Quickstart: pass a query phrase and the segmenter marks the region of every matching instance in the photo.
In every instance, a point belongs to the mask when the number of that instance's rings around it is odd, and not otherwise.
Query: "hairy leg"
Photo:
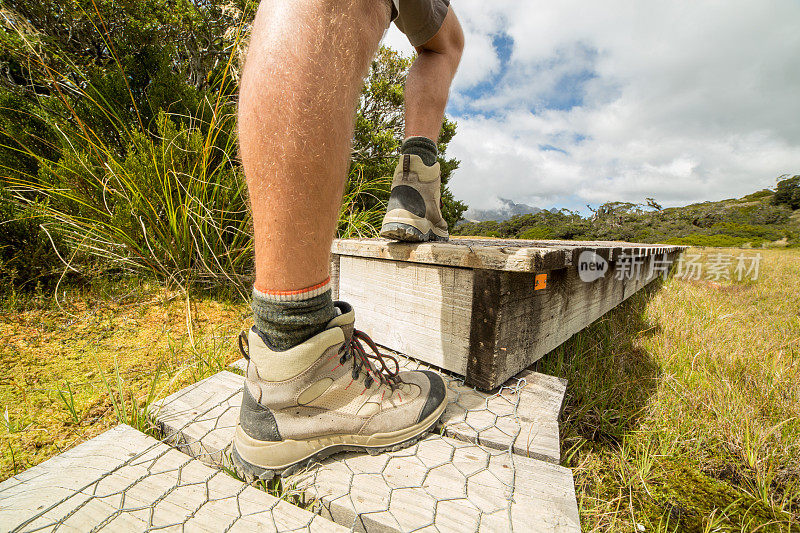
[[[262,291],[303,289],[322,282],[328,277],[330,249],[335,232],[349,158],[354,125],[354,114],[363,79],[389,21],[391,4],[386,0],[308,0],[301,2],[286,0],[262,0],[256,16],[240,90],[239,125],[241,156],[250,195],[254,227],[256,274],[255,288]]]
[[[439,135],[451,84],[459,64],[464,43],[464,36],[456,15],[451,6],[440,29],[434,37],[417,48],[418,55],[407,76],[405,98],[405,137],[420,136],[436,141]]]
[[[249,359],[242,404],[231,453],[235,469],[246,479],[262,478],[336,451],[333,442],[374,451],[408,445],[433,427],[446,407],[446,384],[436,373],[410,372],[401,376],[385,371],[367,372],[351,343],[370,340],[363,333],[354,338],[354,310],[344,303],[333,304],[328,283],[329,256],[349,160],[355,108],[363,77],[390,18],[388,0],[264,0],[259,8],[241,88],[240,133],[242,157],[253,210],[256,258],[256,282],[253,296],[254,326],[246,335]],[[312,412],[302,410],[310,402],[317,402]],[[304,403],[299,400],[309,391],[313,394]],[[381,433],[378,439],[365,439]]]

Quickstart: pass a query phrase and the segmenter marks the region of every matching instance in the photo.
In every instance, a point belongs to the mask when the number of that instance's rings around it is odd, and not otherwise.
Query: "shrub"
[[[785,232],[779,230],[773,227],[759,225],[745,224],[728,222],[716,224],[710,228],[710,232],[715,235],[726,235],[751,239],[770,240],[777,240],[785,237]]]
[[[525,229],[519,234],[517,238],[531,240],[542,240],[551,239],[554,237],[553,230],[545,226],[533,226]]]
[[[778,181],[773,199],[773,203],[776,205],[785,205],[791,209],[800,209],[800,175],[796,175],[791,177]]]
[[[703,247],[739,247],[750,244],[754,247],[761,246],[763,239],[751,239],[744,237],[738,237],[727,235],[715,235],[693,234],[688,236],[673,238],[669,239],[665,244],[683,245]]]
[[[773,191],[769,189],[765,189],[752,193],[741,198],[741,201],[760,201],[765,199],[770,198],[774,195]]]
[[[24,207],[11,200],[11,194],[0,184],[0,295],[6,290],[33,287],[40,283],[46,284],[62,265],[59,259],[57,250],[64,251],[64,247],[58,234],[47,234],[40,226],[42,219],[43,206],[36,202]]]

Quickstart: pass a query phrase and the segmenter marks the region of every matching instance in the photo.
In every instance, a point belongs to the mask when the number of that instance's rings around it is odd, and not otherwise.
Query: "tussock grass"
[[[390,188],[392,180],[391,176],[370,180],[366,179],[361,171],[355,170],[350,174],[340,210],[338,225],[338,238],[366,238],[378,236],[383,217],[386,212],[386,202],[380,198],[381,193]],[[372,207],[365,207],[365,202],[373,204]]]
[[[192,113],[159,109],[150,123],[143,123],[143,112],[128,85],[128,76],[114,53],[115,63],[108,68],[116,70],[127,89],[128,101],[120,105],[106,94],[107,87],[100,85],[64,51],[57,49],[25,24],[10,24],[7,29],[26,45],[28,62],[41,68],[53,97],[40,100],[40,112],[57,136],[54,140],[19,141],[3,130],[12,143],[2,147],[36,163],[37,172],[34,176],[16,168],[0,168],[0,184],[26,212],[35,213],[48,237],[57,236],[67,250],[59,256],[67,271],[91,271],[99,266],[151,274],[181,284],[224,284],[239,287],[245,296],[252,262],[251,216],[247,207],[246,190],[236,158],[235,107],[237,56],[246,28],[243,22],[230,29],[235,36],[229,54],[213,84],[215,90],[202,95],[202,101]],[[113,41],[98,11],[95,15],[98,34],[113,50]],[[129,114],[138,118],[131,123]]]
[[[229,30],[232,40],[227,56],[209,80],[210,89],[198,94],[199,101],[193,110],[174,111],[180,103],[150,111],[152,120],[143,121],[144,111],[127,85],[122,105],[106,95],[108,88],[98,84],[88,72],[27,25],[6,13],[7,31],[25,44],[26,60],[43,71],[50,98],[41,98],[39,112],[53,131],[54,139],[16,139],[12,131],[0,130],[5,143],[0,148],[36,163],[36,172],[0,166],[0,199],[16,207],[17,217],[35,219],[55,249],[65,273],[75,272],[90,276],[99,269],[149,275],[178,286],[226,287],[246,298],[253,280],[252,220],[243,173],[239,162],[236,114],[240,52],[246,45],[249,28],[245,16]],[[384,201],[391,179],[369,178],[355,170],[350,174],[338,225],[340,236],[375,236],[386,206]],[[115,41],[96,12],[98,36],[108,43]],[[108,67],[126,85],[129,75],[118,60]]]
[[[569,385],[562,427],[562,445],[565,464],[574,469],[584,529],[594,531],[651,531],[798,531],[800,524],[800,295],[800,252],[759,250],[763,257],[759,279],[754,282],[722,282],[669,280],[661,287],[649,287],[536,364],[539,371],[568,378]]]

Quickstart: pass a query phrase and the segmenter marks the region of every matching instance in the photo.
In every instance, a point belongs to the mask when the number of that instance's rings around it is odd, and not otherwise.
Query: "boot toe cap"
[[[421,422],[438,409],[446,399],[447,393],[446,387],[443,378],[438,374],[431,371],[425,370],[420,372],[426,376],[429,382],[429,388],[427,398],[418,418],[417,423]]]

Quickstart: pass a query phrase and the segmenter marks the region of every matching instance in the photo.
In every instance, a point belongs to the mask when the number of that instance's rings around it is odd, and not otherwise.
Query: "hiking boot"
[[[391,194],[381,229],[381,237],[403,241],[419,242],[432,241],[449,241],[448,225],[441,215],[441,185],[440,166],[439,162],[427,167],[419,156],[411,154],[402,155],[394,173]]]
[[[234,467],[248,482],[258,479],[268,479],[279,473],[288,473],[315,460],[340,451],[364,450],[374,454],[411,445],[436,424],[445,409],[446,389],[444,381],[438,374],[428,371],[399,371],[399,364],[393,357],[380,355],[373,341],[364,333],[354,329],[354,310],[345,302],[335,302],[340,314],[329,322],[325,330],[298,346],[282,352],[272,350],[255,328],[240,336],[240,348],[248,360],[248,365],[239,422],[236,428],[231,454]],[[367,353],[364,344],[376,353]]]

